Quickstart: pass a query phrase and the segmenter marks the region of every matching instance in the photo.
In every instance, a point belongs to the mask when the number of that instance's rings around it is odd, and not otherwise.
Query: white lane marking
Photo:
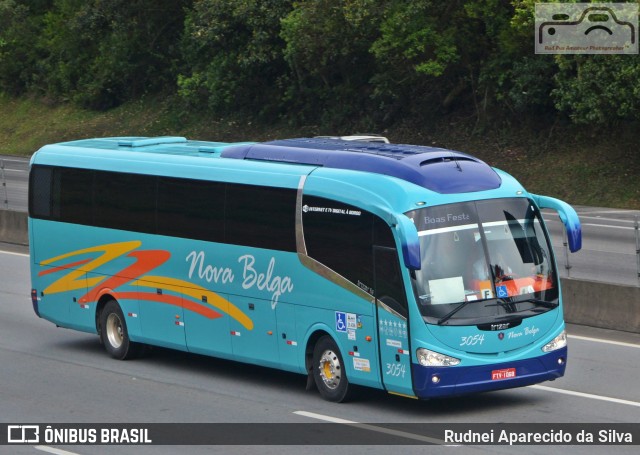
[[[24,173],[28,173],[28,170],[10,169],[5,168],[5,169],[2,170],[5,172],[15,172]]]
[[[52,454],[57,455],[79,455],[77,453],[51,447],[45,446],[34,446],[35,449]]]
[[[631,251],[632,250],[627,249],[627,251],[617,251],[602,249],[595,248],[591,248],[583,246],[579,252],[580,253],[588,253],[586,252],[593,253],[593,252],[600,253],[605,253],[613,255],[624,255],[636,257],[636,253]],[[552,242],[553,250],[559,250],[563,249],[565,245],[556,241]],[[557,257],[558,265],[563,258]],[[622,284],[621,282],[616,284]],[[553,240],[558,240],[557,238]],[[574,252],[570,254],[575,254]]]
[[[634,220],[621,219],[615,218],[611,218],[596,216],[580,216],[581,219],[591,219],[603,221],[610,221],[622,223],[633,223],[636,221]]]
[[[638,402],[627,400],[615,398],[592,394],[550,387],[538,385],[531,385],[530,388],[568,395],[575,396],[597,400],[604,401],[638,407],[640,407],[640,402]]]
[[[632,230],[636,229],[634,227],[620,226],[607,225],[591,223],[583,223],[582,226],[588,226],[597,227],[610,228],[628,230]]]
[[[574,335],[566,335],[570,338],[587,341],[597,342],[601,343],[610,344],[627,347],[636,348],[640,349],[640,344],[635,344],[631,343],[621,342],[610,340],[594,338],[582,336]]]
[[[14,255],[16,256],[29,257],[29,254],[13,252],[5,251],[0,250],[0,254]]]
[[[627,229],[636,229],[632,226],[619,226],[602,224],[590,223],[581,223],[582,226],[588,226],[608,228]],[[545,218],[545,223],[556,223],[563,224],[560,220],[553,219],[549,219]],[[634,223],[634,221],[624,220],[613,220],[611,221],[621,222]],[[607,219],[592,217],[601,220],[605,221]],[[585,218],[587,217],[582,217]]]
[[[583,248],[578,252],[583,253],[605,253],[613,255],[626,256],[631,256],[635,257],[636,253],[623,252],[617,251],[612,251],[603,249],[589,248]],[[554,245],[552,246],[557,250],[564,248],[563,244]],[[565,258],[557,258],[559,266],[564,259]],[[612,282],[608,284],[625,284],[621,281],[619,282]],[[580,266],[585,264],[574,264],[571,266]],[[564,266],[564,262],[562,262],[563,268]],[[591,279],[596,280],[596,277]],[[601,269],[597,272],[600,273]],[[623,259],[629,259],[628,257]],[[635,274],[635,270],[632,272]],[[589,279],[588,277],[583,279]],[[570,254],[575,254],[574,252]],[[630,277],[633,278],[633,275]]]
[[[358,422],[343,419],[314,413],[305,411],[295,411],[292,413],[302,416],[314,419],[321,420],[334,423],[347,424],[357,424]]]
[[[615,213],[636,214],[636,213],[640,214],[640,212],[632,210],[593,210],[595,211],[584,212],[585,214],[604,213],[604,214]],[[581,216],[583,216],[579,210],[578,213]]]
[[[318,420],[334,423],[353,425],[354,426],[371,431],[398,436],[404,438],[425,442],[432,444],[457,447],[459,445],[452,444],[448,444],[444,441],[439,439],[401,431],[385,428],[370,424],[365,424],[357,422],[325,415],[304,411],[293,411],[294,414]]]

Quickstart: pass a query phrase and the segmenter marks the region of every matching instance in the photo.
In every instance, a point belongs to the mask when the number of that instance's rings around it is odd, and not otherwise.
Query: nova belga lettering
[[[271,293],[271,308],[275,309],[281,295],[292,292],[294,288],[291,278],[288,276],[281,276],[274,273],[276,266],[276,261],[274,257],[271,258],[267,266],[266,272],[260,272],[256,263],[256,258],[252,255],[249,254],[238,257],[238,261],[242,266],[242,288],[246,290],[256,288],[261,291],[266,291]],[[213,283],[230,284],[234,282],[236,275],[231,267],[218,266],[206,263],[206,257],[204,251],[197,252],[193,251],[186,256],[186,261],[190,263],[188,275],[190,280],[195,273],[201,279],[209,283]]]

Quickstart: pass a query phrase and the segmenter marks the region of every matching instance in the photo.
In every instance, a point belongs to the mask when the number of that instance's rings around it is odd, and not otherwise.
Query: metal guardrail
[[[636,253],[637,265],[637,272],[638,284],[640,287],[640,223],[639,218],[637,215],[635,218],[634,228],[635,230]]]
[[[637,284],[640,288],[640,217],[636,216],[635,215],[634,228],[635,247],[636,263]],[[567,235],[565,231],[563,231],[563,237],[564,263],[564,267],[566,271],[566,277],[571,279],[571,270],[573,267],[570,260],[570,256],[569,252]]]
[[[8,193],[6,180],[5,175],[5,167],[4,160],[0,160],[0,177],[2,181],[2,185],[4,194],[4,208],[7,209],[9,208],[8,202]]]

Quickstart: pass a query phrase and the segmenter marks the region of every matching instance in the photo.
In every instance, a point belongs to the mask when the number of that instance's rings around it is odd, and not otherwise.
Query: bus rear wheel
[[[99,321],[100,327],[100,334],[101,340],[107,352],[114,358],[120,360],[135,358],[140,352],[143,346],[136,343],[131,342],[129,338],[125,319],[122,311],[118,303],[114,300],[110,300],[106,304],[101,312]]]
[[[353,387],[349,383],[341,354],[334,340],[329,336],[324,336],[319,339],[314,348],[312,364],[314,380],[321,396],[328,401],[337,402],[343,402],[349,399]]]

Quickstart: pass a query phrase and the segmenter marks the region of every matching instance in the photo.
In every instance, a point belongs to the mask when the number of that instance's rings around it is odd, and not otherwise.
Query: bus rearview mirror
[[[547,208],[556,211],[565,227],[567,234],[569,248],[572,253],[580,250],[582,245],[581,224],[577,213],[570,205],[558,199],[546,196],[531,194],[532,198],[541,209]]]
[[[396,220],[396,227],[400,232],[403,259],[406,267],[411,270],[421,270],[421,259],[419,238],[417,230],[411,219],[405,216],[399,216]]]

